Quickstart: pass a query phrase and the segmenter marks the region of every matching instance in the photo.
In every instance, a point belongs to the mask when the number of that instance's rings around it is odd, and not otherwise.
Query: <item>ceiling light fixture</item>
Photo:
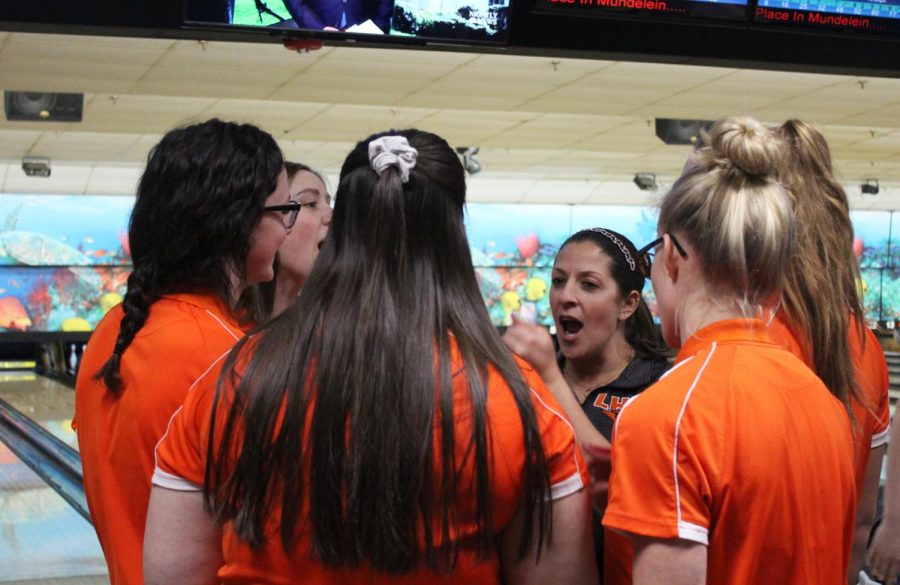
[[[860,185],[860,190],[862,194],[876,195],[880,192],[880,188],[879,183],[877,179],[866,179],[865,182]]]
[[[22,169],[27,176],[48,177],[51,175],[50,159],[45,157],[29,157],[27,156],[22,159]]]
[[[652,190],[657,190],[659,186],[657,180],[655,173],[636,173],[633,180],[639,189],[643,191]]]
[[[475,155],[477,155],[479,151],[479,147],[457,147],[456,149],[457,153],[461,155],[463,160],[463,166],[465,171],[472,175],[479,173],[482,169],[482,167]]]

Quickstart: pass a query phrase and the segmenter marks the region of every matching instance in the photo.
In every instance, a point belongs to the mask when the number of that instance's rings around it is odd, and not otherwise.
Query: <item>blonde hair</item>
[[[849,204],[842,186],[834,177],[829,147],[823,135],[813,125],[792,118],[776,130],[776,134],[787,143],[788,149],[779,170],[779,176],[789,190],[798,225],[796,237],[797,253],[787,265],[783,303],[783,310],[792,328],[802,334],[800,340],[817,374],[836,397],[840,399],[852,416],[851,398],[864,403],[857,383],[848,340],[849,326],[848,312],[856,316],[859,328],[863,328],[864,310],[857,287],[860,277],[859,267],[853,251],[853,229],[849,215]]]
[[[793,251],[794,223],[788,192],[775,180],[776,163],[783,155],[783,145],[765,126],[750,117],[730,117],[718,121],[704,137],[704,143],[692,153],[685,170],[662,201],[659,222],[660,232],[673,232],[689,242],[698,255],[709,284],[717,290],[728,292],[742,312],[748,316],[756,313],[780,293],[783,282],[783,269]]]

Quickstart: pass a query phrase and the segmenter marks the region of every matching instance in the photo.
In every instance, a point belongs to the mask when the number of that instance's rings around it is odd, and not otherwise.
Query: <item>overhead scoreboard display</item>
[[[747,20],[747,0],[536,0],[535,10],[543,12],[589,16],[605,17],[619,15],[629,16],[658,15],[662,17],[701,17],[728,20]]]
[[[675,20],[679,15],[691,20],[697,17],[745,27],[749,25],[784,25],[806,30],[836,31],[841,30],[890,33],[900,31],[900,0],[534,0],[534,12],[590,17],[625,17],[667,19]]]
[[[814,27],[868,31],[900,31],[900,0],[869,0],[865,1],[849,0],[759,0],[754,12],[754,21],[758,22],[798,26],[808,28]]]

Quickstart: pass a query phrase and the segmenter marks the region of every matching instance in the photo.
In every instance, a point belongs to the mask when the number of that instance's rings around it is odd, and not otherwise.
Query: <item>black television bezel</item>
[[[511,4],[506,44],[501,46],[435,42],[413,37],[386,36],[374,43],[373,35],[347,36],[347,40],[323,39],[327,44],[379,48],[446,50],[476,53],[495,53],[528,56],[599,59],[746,68],[768,70],[900,78],[900,64],[894,56],[900,49],[900,35],[886,35],[863,31],[810,29],[750,22],[750,14],[745,22],[699,18],[689,19],[634,17],[609,14],[599,18],[534,12],[533,1],[517,0]],[[34,0],[27,2],[0,1],[5,6],[0,12],[0,30],[14,32],[155,38],[236,42],[277,43],[295,39],[315,39],[316,35],[294,31],[289,35],[267,31],[239,32],[235,30],[185,27],[183,2],[175,0],[147,4],[141,0],[86,0],[76,3],[61,3],[54,0]]]
[[[777,71],[900,78],[900,62],[892,56],[900,52],[900,35],[873,34],[865,31],[815,29],[765,25],[750,21],[757,0],[749,0],[747,17],[744,21],[703,18],[687,18],[664,15],[632,15],[611,13],[595,16],[541,12],[535,9],[535,0],[529,6],[513,12],[511,28],[514,32],[507,50],[512,54],[551,56],[741,68]]]
[[[689,14],[677,14],[616,8],[602,9],[591,12],[586,9],[570,9],[563,6],[551,7],[545,5],[552,0],[531,0],[530,15],[570,18],[581,20],[617,20],[648,23],[667,23],[673,26],[691,26],[714,27],[764,34],[771,30],[776,29],[818,37],[863,38],[875,40],[900,41],[900,19],[879,19],[899,21],[896,29],[878,30],[836,26],[825,26],[813,27],[808,24],[780,23],[757,19],[756,13],[759,6],[759,0],[748,0],[744,5],[739,5],[691,0],[679,0],[683,2],[693,2],[697,8]],[[727,15],[728,6],[736,7],[731,12],[743,12],[742,17]],[[818,11],[807,11],[825,15],[832,14]],[[778,9],[798,11],[794,9]]]
[[[529,0],[508,0],[507,28],[503,40],[466,39],[383,34],[385,35],[346,32],[244,25],[218,22],[195,21],[188,18],[188,4],[193,0],[180,0],[182,5],[182,19],[180,30],[190,33],[211,34],[218,40],[242,40],[250,42],[275,39],[284,42],[299,39],[313,39],[331,45],[349,45],[363,47],[375,47],[390,48],[391,46],[413,48],[442,47],[453,50],[482,50],[486,52],[503,49],[508,45],[511,34],[513,12],[517,3],[524,3]]]

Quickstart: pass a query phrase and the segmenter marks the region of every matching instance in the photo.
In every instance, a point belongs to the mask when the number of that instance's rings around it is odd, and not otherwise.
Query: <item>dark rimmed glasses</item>
[[[641,258],[645,267],[645,275],[649,277],[656,250],[664,241],[664,237],[659,237],[640,249],[637,253],[639,258]],[[681,244],[673,234],[669,233],[669,237],[678,252],[683,258],[687,258],[687,253]]]
[[[296,221],[302,205],[297,201],[290,200],[287,204],[268,206],[263,207],[263,212],[280,212],[283,224],[286,229],[291,229]]]

